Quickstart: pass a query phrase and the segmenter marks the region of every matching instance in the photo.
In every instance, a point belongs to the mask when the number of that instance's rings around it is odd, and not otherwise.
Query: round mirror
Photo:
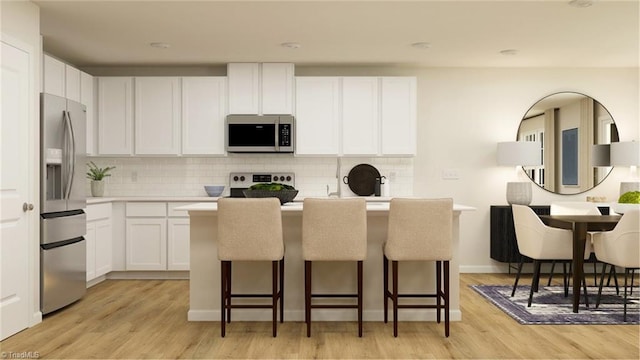
[[[541,144],[542,166],[524,166],[525,171],[532,181],[545,190],[558,194],[576,194],[590,190],[604,180],[611,170],[609,165],[608,146],[594,146],[618,141],[618,131],[612,117],[606,108],[596,100],[586,95],[573,92],[562,92],[547,96],[538,101],[526,112],[519,126],[517,137],[517,141],[535,141]]]

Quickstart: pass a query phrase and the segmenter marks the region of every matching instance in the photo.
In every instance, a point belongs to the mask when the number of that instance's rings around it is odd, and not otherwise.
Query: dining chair
[[[450,273],[450,261],[452,257],[453,200],[449,198],[443,199],[407,199],[393,198],[390,203],[387,240],[383,245],[384,323],[388,322],[388,299],[393,301],[393,327],[394,337],[398,336],[398,308],[423,309],[435,309],[437,322],[441,323],[441,312],[444,311],[445,338],[449,336],[450,330],[450,307],[449,303]],[[435,271],[436,285],[433,293],[407,293],[399,294],[398,289],[399,272],[398,267],[399,261],[435,261]],[[436,298],[436,304],[399,304],[399,298]],[[388,289],[389,260],[392,266],[392,292]]]
[[[316,308],[333,309],[357,309],[358,327],[358,336],[362,338],[363,288],[363,262],[366,258],[367,250],[367,224],[366,203],[363,198],[341,199],[324,199],[306,198],[303,203],[302,226],[302,251],[305,267],[305,320],[307,327],[307,337],[311,336],[311,310]],[[313,293],[312,288],[312,264],[319,261],[355,261],[357,265],[357,293]],[[356,304],[341,304],[312,303],[313,298],[356,298]]]
[[[273,337],[277,337],[277,305],[279,300],[280,310],[280,323],[284,320],[283,288],[284,282],[284,245],[280,201],[276,198],[222,198],[217,201],[218,213],[218,257],[221,263],[221,336],[225,338],[226,322],[231,322],[231,308],[272,308],[272,327]],[[272,290],[270,294],[241,294],[232,292],[232,261],[271,261],[272,266]],[[232,298],[271,298],[271,304],[232,304]]]
[[[597,259],[613,267],[616,266],[624,268],[624,310],[623,321],[626,321],[627,307],[627,283],[630,270],[640,269],[640,211],[637,210],[633,211],[625,212],[613,230],[602,232],[592,232],[592,239]],[[606,268],[606,264],[602,270],[596,303],[596,308],[599,307]],[[632,278],[631,287],[633,287],[633,276]]]
[[[528,302],[528,307],[531,306],[534,291],[537,290],[539,281],[541,262],[562,261],[567,262],[573,260],[573,233],[571,230],[555,228],[545,225],[533,210],[527,206],[513,204],[512,207],[517,244],[521,255],[531,258],[533,260],[534,272]],[[511,296],[514,296],[521,273],[523,264],[523,259],[521,259],[512,292]],[[586,283],[583,276],[583,284],[585,304],[588,308],[588,301]],[[568,296],[568,283],[565,276],[565,296]],[[585,252],[585,258],[589,258],[590,252]]]

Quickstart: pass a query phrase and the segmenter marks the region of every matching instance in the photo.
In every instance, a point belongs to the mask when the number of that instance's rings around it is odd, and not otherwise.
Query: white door
[[[339,91],[340,79],[336,77],[296,77],[296,155],[339,155],[339,128],[340,104]]]
[[[378,129],[379,120],[378,109],[378,79],[375,77],[344,77],[342,80],[342,152],[346,155],[378,155],[379,136]]]
[[[30,54],[10,45],[3,40],[1,54],[1,98],[0,157],[1,161],[0,182],[0,288],[0,339],[4,339],[29,326],[29,302],[28,298],[29,262],[29,231],[28,216],[34,212],[23,212],[23,204],[28,204],[29,167],[32,162],[29,158],[29,148],[31,141],[28,132],[31,119],[29,114],[30,100],[29,72],[31,61]]]

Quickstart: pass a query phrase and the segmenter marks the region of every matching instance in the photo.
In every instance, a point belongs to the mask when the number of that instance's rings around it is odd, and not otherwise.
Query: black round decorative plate
[[[342,179],[356,195],[363,196],[369,196],[374,194],[376,179],[380,177],[379,171],[371,165],[367,164],[359,164],[352,168],[347,176]]]

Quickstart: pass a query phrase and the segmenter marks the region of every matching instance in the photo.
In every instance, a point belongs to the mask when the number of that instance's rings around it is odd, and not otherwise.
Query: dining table
[[[584,255],[587,232],[596,231],[609,231],[613,229],[621,218],[621,215],[539,215],[540,219],[548,226],[564,229],[572,230],[573,234],[573,240],[572,244],[573,248],[572,266],[573,270],[573,283],[572,287],[573,291],[573,302],[572,309],[574,313],[578,313],[581,291],[580,285],[584,274],[583,263],[584,265]]]

